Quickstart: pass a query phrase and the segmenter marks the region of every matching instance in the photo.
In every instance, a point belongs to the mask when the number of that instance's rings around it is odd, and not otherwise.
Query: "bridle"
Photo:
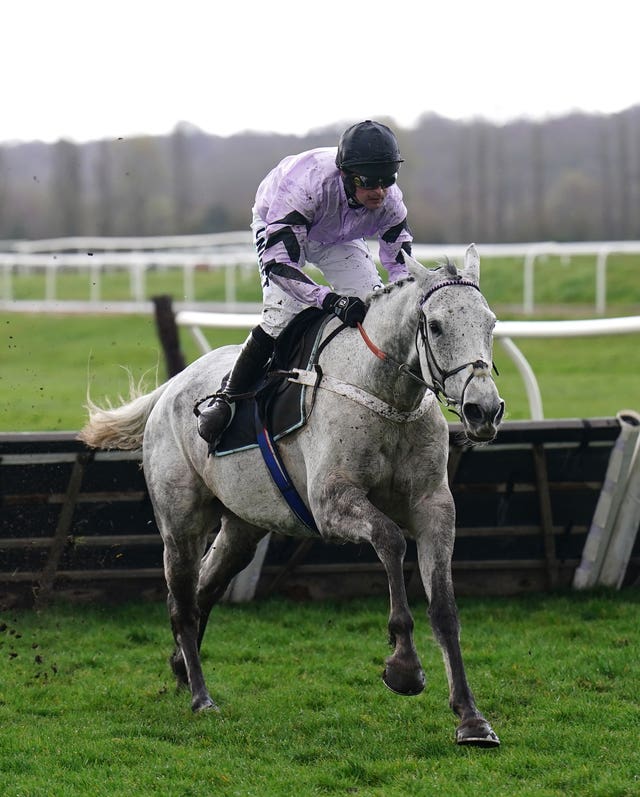
[[[418,326],[416,331],[415,346],[418,359],[420,358],[419,341],[420,339],[424,348],[430,382],[425,381],[422,375],[413,371],[408,363],[400,363],[376,346],[368,336],[359,322],[358,328],[365,343],[375,356],[396,366],[398,371],[424,386],[434,394],[436,398],[459,416],[455,406],[462,407],[467,388],[473,378],[490,376],[492,368],[498,373],[494,363],[490,365],[481,359],[463,364],[446,371],[438,363],[431,346],[428,334],[428,319],[423,309],[429,298],[437,291],[446,287],[471,287],[479,292],[479,286],[471,280],[458,277],[444,280],[431,287],[422,297],[419,303],[420,315]],[[466,369],[470,369],[470,373],[463,386],[459,400],[451,398],[446,392],[446,380]]]

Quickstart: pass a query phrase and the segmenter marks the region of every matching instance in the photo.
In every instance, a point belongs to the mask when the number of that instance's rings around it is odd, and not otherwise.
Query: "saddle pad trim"
[[[302,427],[306,424],[307,418],[303,415],[306,387],[303,387],[300,398],[300,405],[301,419],[296,423],[277,434],[270,437],[275,441],[279,440],[297,429]],[[214,456],[219,457],[223,457],[243,451],[254,449],[259,447],[259,441],[251,443],[239,447],[222,451],[214,451]]]

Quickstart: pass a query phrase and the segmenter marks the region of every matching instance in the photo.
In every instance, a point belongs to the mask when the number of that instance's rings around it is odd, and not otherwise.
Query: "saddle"
[[[228,455],[258,446],[256,418],[269,429],[271,439],[276,441],[305,425],[308,417],[305,411],[305,401],[307,386],[288,381],[289,371],[293,368],[312,370],[318,355],[320,343],[325,325],[334,318],[318,308],[307,308],[295,317],[276,340],[274,354],[265,379],[253,397],[237,400],[234,419],[222,436],[213,455],[219,457]]]

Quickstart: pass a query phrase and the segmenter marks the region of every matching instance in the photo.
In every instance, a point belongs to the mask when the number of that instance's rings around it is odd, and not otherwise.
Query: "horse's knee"
[[[407,544],[404,536],[400,529],[392,522],[390,521],[378,526],[373,530],[371,537],[371,542],[379,556],[396,561],[403,560],[406,553]]]

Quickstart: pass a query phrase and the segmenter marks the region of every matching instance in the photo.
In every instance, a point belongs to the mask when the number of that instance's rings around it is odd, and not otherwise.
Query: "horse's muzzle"
[[[504,415],[505,402],[500,399],[488,407],[472,402],[464,402],[461,414],[466,436],[473,442],[489,442],[494,439]]]

